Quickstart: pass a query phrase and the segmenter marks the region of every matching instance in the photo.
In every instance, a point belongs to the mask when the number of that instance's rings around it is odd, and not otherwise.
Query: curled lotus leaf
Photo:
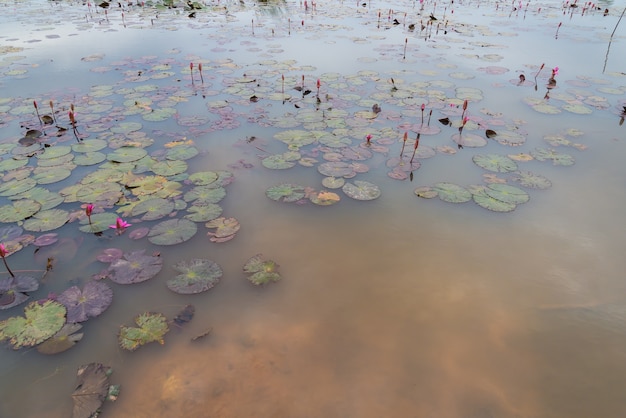
[[[236,232],[238,232],[241,226],[237,219],[233,218],[229,218],[219,217],[208,222],[204,225],[208,229],[215,229],[215,232],[208,231],[207,235],[211,236],[216,239],[232,238]]]
[[[65,323],[66,308],[61,304],[55,301],[48,300],[40,304],[37,302],[32,302],[24,309],[25,317],[12,317],[0,322],[0,341],[8,339],[15,349],[37,345],[51,337],[62,328]]]
[[[376,185],[372,183],[365,181],[356,180],[354,183],[347,183],[343,186],[342,191],[348,196],[356,200],[373,200],[378,198],[381,194],[380,188]]]
[[[169,330],[168,323],[166,317],[159,313],[143,313],[135,318],[135,322],[138,327],[133,327],[121,326],[118,338],[119,343],[122,348],[130,351],[134,351],[142,345],[152,342],[158,342],[164,345],[164,336]]]
[[[515,204],[515,205],[528,202],[529,196],[527,192],[517,187],[506,184],[495,184],[488,184],[484,190],[487,195],[493,198],[501,201],[506,203]]]
[[[266,196],[271,199],[275,201],[289,202],[295,202],[300,200],[305,197],[305,191],[304,187],[297,185],[288,183],[284,183],[279,185],[273,186],[266,190]]]
[[[76,343],[82,339],[83,333],[78,332],[82,327],[82,325],[77,323],[66,323],[59,331],[50,338],[37,346],[37,351],[40,353],[49,355],[61,353],[73,347]]]
[[[32,216],[40,210],[42,204],[30,199],[19,199],[21,200],[14,201],[13,204],[0,206],[0,222],[13,223],[21,221]]]
[[[488,195],[485,191],[486,187],[481,186],[479,187],[475,187],[472,191],[472,197],[475,203],[484,208],[492,211],[499,212],[510,212],[514,210],[517,205],[513,203],[508,203],[494,198]]]
[[[190,220],[184,219],[173,219],[169,220],[163,221],[151,228],[147,239],[152,243],[158,245],[175,245],[187,241],[195,235],[197,231],[197,227],[195,223]]]
[[[219,281],[223,274],[221,267],[213,261],[206,259],[193,259],[191,260],[185,260],[177,263],[172,267],[180,273],[176,276],[168,280],[166,284],[169,289],[176,293],[183,294],[194,294],[206,291],[215,286]]]
[[[245,273],[250,274],[248,278],[249,281],[256,285],[262,285],[271,282],[279,281],[281,277],[277,270],[279,266],[277,263],[271,260],[265,260],[261,254],[257,254],[249,259],[244,265],[243,269]]]
[[[512,178],[512,181],[519,183],[521,186],[534,189],[546,189],[550,188],[552,184],[550,180],[544,176],[527,171],[517,171]]]
[[[53,230],[59,228],[69,221],[69,214],[67,211],[59,209],[51,209],[49,210],[40,211],[24,222],[24,229],[30,231],[43,232]]]
[[[124,253],[123,257],[112,262],[107,270],[108,277],[114,282],[120,284],[128,284],[139,283],[150,279],[160,272],[162,265],[162,259],[157,255],[151,256],[145,254],[145,250],[140,250],[128,253]]]
[[[132,209],[132,216],[137,216],[144,215],[140,218],[143,220],[155,220],[160,219],[170,214],[174,209],[175,205],[173,201],[166,199],[154,197],[156,198],[151,198],[138,202]]]
[[[37,290],[39,286],[39,282],[34,278],[29,276],[20,275],[15,277],[8,277],[0,278],[0,310],[8,309],[18,305],[29,299],[27,292],[32,292]]]
[[[433,189],[436,191],[439,198],[444,201],[452,203],[463,203],[468,201],[472,199],[472,194],[465,188],[456,184],[452,183],[444,182],[434,184]]]
[[[89,281],[84,286],[82,290],[77,286],[73,286],[67,289],[57,297],[57,301],[65,306],[67,310],[67,323],[83,322],[92,317],[97,317],[109,307],[112,301],[113,295],[113,291],[106,283],[99,281]]]
[[[506,156],[497,154],[480,154],[473,156],[472,160],[476,165],[489,171],[502,173],[514,171],[518,169],[517,163],[511,159]]]

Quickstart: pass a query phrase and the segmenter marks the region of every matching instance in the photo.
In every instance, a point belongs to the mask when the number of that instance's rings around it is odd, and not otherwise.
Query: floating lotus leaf
[[[223,272],[220,266],[216,263],[207,259],[193,259],[183,261],[176,263],[173,267],[176,271],[180,272],[180,274],[168,280],[166,284],[169,289],[176,293],[183,294],[195,294],[209,290],[217,284],[222,276]]]
[[[106,160],[106,154],[99,152],[87,152],[75,156],[74,160],[73,160],[76,165],[83,166],[88,166],[98,164]]]
[[[345,179],[340,177],[339,178],[330,176],[332,177],[325,177],[322,181],[322,185],[330,189],[335,189],[343,187],[345,183]]]
[[[163,161],[159,161],[152,165],[151,169],[155,174],[163,176],[171,176],[183,173],[187,171],[188,167],[187,162],[180,160],[167,160]]]
[[[333,192],[325,191],[320,191],[318,192],[309,192],[308,195],[309,200],[316,205],[325,206],[331,205],[340,202],[340,196]]]
[[[109,278],[114,282],[120,284],[128,284],[139,283],[148,280],[158,274],[162,267],[162,259],[157,255],[153,256],[145,255],[145,250],[139,250],[128,253],[124,253],[123,257],[112,262],[107,270]]]
[[[373,153],[368,149],[356,146],[352,147],[345,147],[340,150],[341,154],[346,160],[359,161],[363,161],[369,159],[373,156]]]
[[[74,154],[70,153],[59,157],[47,159],[38,159],[37,164],[38,171],[40,172],[44,171],[43,168],[53,167],[57,167],[63,166],[60,168],[72,169],[76,166],[72,163],[74,159]],[[37,173],[37,170],[34,172]]]
[[[84,333],[78,333],[76,332],[83,328],[81,324],[73,323],[66,323],[59,331],[50,338],[37,346],[37,351],[40,353],[49,355],[61,353],[69,349],[82,339]]]
[[[219,176],[218,172],[210,171],[206,171],[202,172],[199,172],[191,174],[188,179],[189,182],[197,186],[210,185],[214,183],[218,180]]]
[[[22,198],[34,200],[41,205],[41,210],[46,210],[51,209],[63,203],[64,199],[61,195],[55,192],[52,192],[42,187],[35,187],[19,195],[11,197],[12,200],[16,198],[22,199]]]
[[[511,180],[518,183],[524,187],[536,189],[546,189],[550,188],[552,184],[550,180],[543,176],[527,171],[517,171]]]
[[[151,198],[138,202],[132,209],[132,216],[139,216],[143,214],[141,218],[143,220],[156,220],[164,217],[170,214],[174,209],[175,205],[173,201],[161,198]]]
[[[305,191],[304,187],[293,184],[286,183],[271,187],[266,190],[266,196],[271,199],[275,201],[290,202],[295,202],[305,197]]]
[[[11,158],[0,161],[0,171],[8,171],[16,169],[24,166],[27,165],[29,160],[26,158],[20,159],[16,159]]]
[[[240,225],[238,221],[234,218],[228,218],[220,217],[207,222],[205,225],[206,228],[211,229],[216,228],[215,232],[208,231],[207,235],[211,237],[210,241],[217,242],[224,242],[229,240],[233,238],[236,232],[240,229]]]
[[[72,151],[79,153],[91,153],[102,150],[107,147],[107,141],[100,139],[87,139],[82,141],[71,146]]]
[[[60,146],[56,146],[44,148],[45,150],[42,154],[38,154],[37,158],[41,160],[46,159],[51,159],[60,157],[70,153],[72,150],[71,146]]]
[[[0,278],[0,310],[8,309],[24,302],[29,298],[27,292],[32,292],[37,290],[39,286],[39,283],[34,277],[20,275],[15,277],[10,276],[8,277]]]
[[[0,228],[0,242],[11,241],[21,236],[23,232],[23,228],[18,226],[13,225]]]
[[[181,243],[188,240],[195,235],[197,231],[197,227],[195,223],[186,219],[172,219],[161,222],[153,227],[148,235],[148,240],[152,243],[158,245],[172,245]]]
[[[593,110],[582,103],[569,103],[567,104],[566,104],[562,107],[563,109],[575,114],[589,114],[593,113]]]
[[[335,148],[342,148],[351,145],[352,141],[350,138],[346,137],[337,136],[332,134],[328,134],[319,138],[319,142],[324,145],[328,147]]]
[[[76,200],[85,203],[95,203],[101,200],[111,200],[110,194],[120,197],[122,196],[122,188],[119,183],[109,182],[99,182],[97,183],[91,183],[87,185],[84,185],[76,190],[75,196]]]
[[[274,139],[275,138],[283,142],[289,146],[299,148],[314,143],[317,139],[315,135],[311,131],[301,130],[285,130],[274,135]]]
[[[6,205],[0,206],[0,222],[12,223],[21,221],[33,215],[39,211],[41,207],[41,205],[35,201],[30,199],[21,199],[16,201],[11,205]]]
[[[30,231],[43,232],[53,230],[59,228],[69,221],[69,214],[67,211],[58,209],[52,209],[50,210],[40,211],[24,222],[24,229]]]
[[[220,216],[223,210],[219,205],[211,203],[202,203],[197,201],[186,209],[189,214],[185,215],[185,219],[187,219],[196,222],[206,222],[216,218]]]
[[[541,148],[537,148],[530,153],[536,160],[541,161],[551,160],[554,165],[568,166],[574,164],[574,159],[571,155],[558,153],[553,150]]]
[[[0,187],[0,196],[11,196],[23,193],[35,187],[37,183],[36,179],[30,178],[26,178],[19,180],[13,180],[3,183]]]
[[[105,231],[109,229],[109,226],[115,224],[118,216],[114,213],[99,213],[91,215],[91,223],[89,223],[89,219],[85,218],[80,221],[81,225],[82,225],[79,230],[86,233],[96,233]]]
[[[378,198],[381,194],[380,188],[376,185],[372,183],[365,181],[356,180],[354,183],[347,183],[343,186],[342,191],[348,196],[356,200],[373,200]]]
[[[455,134],[452,136],[452,140],[459,145],[463,147],[482,147],[487,145],[487,140],[481,136],[475,134],[469,133],[464,133],[460,134]]]
[[[25,317],[12,317],[4,321],[0,322],[0,341],[8,339],[12,345],[14,349],[36,345],[51,337],[62,328],[65,323],[66,308],[61,304],[54,301],[48,300],[40,304],[37,302],[32,302],[24,309]]]
[[[123,180],[123,182],[126,186],[126,187],[130,188],[132,193],[137,196],[144,196],[153,194],[163,189],[167,185],[168,181],[165,177],[159,176],[143,176],[139,177],[135,177]]]
[[[164,336],[169,330],[168,323],[166,317],[159,313],[143,313],[135,318],[135,322],[139,327],[131,327],[121,326],[118,338],[119,343],[122,348],[128,350],[133,351],[142,345],[156,341],[164,345]]]
[[[353,168],[350,163],[339,161],[331,161],[320,164],[317,168],[318,172],[326,176],[338,177],[351,178],[355,176],[356,174]]]
[[[112,302],[113,292],[109,286],[103,282],[89,281],[84,286],[82,292],[78,286],[73,286],[67,289],[57,297],[57,301],[62,304],[67,308],[67,323],[83,322],[92,317],[97,317],[107,309]]]
[[[109,377],[111,369],[99,363],[92,363],[82,366],[78,369],[74,392],[72,394],[74,404],[73,409],[72,418],[95,418],[99,410],[106,398],[109,390]]]
[[[439,198],[444,201],[452,203],[463,203],[468,201],[472,199],[472,194],[465,188],[461,186],[451,183],[445,182],[441,182],[435,184],[432,189],[436,191]]]
[[[430,199],[438,196],[438,191],[432,187],[428,186],[422,186],[415,189],[414,192],[418,197],[427,198],[425,199]]]
[[[299,160],[301,156],[299,152],[289,151],[284,153],[272,155],[263,159],[262,161],[262,165],[267,168],[274,169],[287,169],[295,166],[295,162]]]
[[[494,198],[488,195],[485,191],[486,187],[476,187],[472,192],[472,197],[475,202],[480,206],[489,210],[497,212],[509,212],[514,210],[517,205],[513,203],[508,203]]]
[[[196,186],[186,193],[185,193],[183,198],[185,202],[191,202],[208,204],[209,203],[217,203],[221,201],[226,195],[226,190],[222,187]]]
[[[472,159],[474,163],[480,167],[493,172],[499,172],[501,173],[514,171],[518,168],[516,163],[512,160],[506,156],[501,155],[497,154],[478,154],[480,155],[475,155]]]
[[[33,241],[33,245],[41,247],[51,245],[57,242],[58,242],[58,234],[56,233],[49,233],[47,234],[43,234],[38,237]]]
[[[140,227],[142,228],[137,228],[132,230],[128,235],[130,239],[134,239],[135,240],[140,239],[148,235],[150,228],[146,227]]]
[[[177,112],[175,108],[155,108],[149,113],[142,114],[142,118],[147,121],[151,121],[155,122],[162,121],[166,120],[174,116]]]
[[[528,202],[529,196],[527,192],[517,187],[505,184],[489,184],[484,190],[487,195],[493,198],[501,201],[506,203],[515,204],[519,204]]]
[[[138,131],[142,128],[143,124],[136,122],[122,122],[117,125],[118,126],[111,127],[110,131],[114,133],[121,134],[127,134],[133,132]]]
[[[116,248],[109,248],[100,252],[96,257],[97,260],[102,262],[105,263],[110,263],[123,257],[123,250]]]
[[[271,282],[279,281],[281,277],[277,270],[280,266],[272,260],[264,260],[262,254],[257,254],[248,260],[243,267],[244,272],[251,275],[247,279],[255,285],[262,285]]]
[[[117,149],[113,152],[107,155],[107,160],[120,163],[137,161],[147,155],[147,151],[143,148],[129,147],[122,147]]]
[[[520,146],[526,142],[526,136],[521,134],[517,132],[509,131],[500,131],[495,139],[499,143],[503,145],[512,146]]]
[[[39,184],[50,184],[58,182],[67,178],[71,175],[71,170],[64,168],[57,168],[41,171],[36,171],[33,175],[32,179],[34,180]]]
[[[165,156],[168,160],[187,160],[192,158],[199,154],[198,150],[195,146],[189,145],[176,145],[168,150]]]

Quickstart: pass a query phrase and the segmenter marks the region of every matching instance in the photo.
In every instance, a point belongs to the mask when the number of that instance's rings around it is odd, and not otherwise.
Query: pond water
[[[431,1],[339,2],[207,2],[193,10],[112,2],[108,9],[81,2],[17,0],[0,3],[0,176],[0,236],[11,253],[5,259],[15,274],[35,276],[40,285],[23,304],[0,311],[0,321],[22,316],[28,304],[98,279],[112,289],[112,303],[102,314],[83,323],[83,339],[67,351],[48,356],[27,345],[14,351],[6,330],[0,365],[0,417],[71,417],[77,368],[95,361],[113,369],[109,383],[122,385],[119,399],[103,404],[101,417],[349,417],[552,418],[623,417],[626,413],[626,305],[624,212],[626,68],[624,21],[618,24],[625,2],[573,5],[560,2]],[[117,284],[98,257],[106,248],[139,251],[163,263],[161,271],[141,283]],[[212,259],[224,272],[215,288],[196,294],[175,294],[166,284],[178,274],[173,265],[193,259]],[[131,351],[120,348],[117,334],[145,312],[162,313],[171,323],[162,345],[154,342]],[[280,281],[254,286],[242,268],[255,254],[279,264]],[[234,217],[241,227],[227,242],[212,242],[207,220]],[[170,321],[189,303],[196,307],[194,319],[179,326]],[[119,215],[133,225],[118,234],[106,227]],[[94,203],[93,223],[104,232],[91,234],[84,207]],[[192,219],[171,227],[161,240],[155,226],[180,219]],[[151,203],[148,215],[136,208],[139,200]],[[44,234],[58,234],[56,244],[42,243]],[[38,116],[56,116],[50,124],[40,123]],[[152,228],[148,237],[138,237],[141,228]],[[54,265],[40,281],[49,259]]]

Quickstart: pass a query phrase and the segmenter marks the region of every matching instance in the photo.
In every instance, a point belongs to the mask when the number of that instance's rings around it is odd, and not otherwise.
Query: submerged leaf
[[[72,418],[93,418],[106,398],[109,387],[109,376],[111,369],[99,363],[92,363],[82,366],[78,369],[74,392],[72,394],[74,404],[73,409]]]

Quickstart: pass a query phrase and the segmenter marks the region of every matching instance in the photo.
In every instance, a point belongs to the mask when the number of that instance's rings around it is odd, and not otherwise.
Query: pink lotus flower
[[[557,74],[558,76],[559,69],[558,65],[557,67],[552,68],[552,75],[553,79]]]
[[[93,204],[88,204],[85,209],[86,216],[89,217],[90,217],[93,212],[94,206]]]
[[[371,138],[372,140],[372,135],[370,134],[369,133],[366,137],[367,144],[370,144]]]
[[[126,228],[130,227],[132,224],[129,223],[118,217],[115,224],[109,226],[109,228],[114,229],[116,229],[116,234],[120,235],[124,232]]]
[[[1,257],[6,268],[9,274],[14,278],[16,277],[9,267],[5,258],[8,254],[8,252],[3,244],[0,243],[0,257]]]

